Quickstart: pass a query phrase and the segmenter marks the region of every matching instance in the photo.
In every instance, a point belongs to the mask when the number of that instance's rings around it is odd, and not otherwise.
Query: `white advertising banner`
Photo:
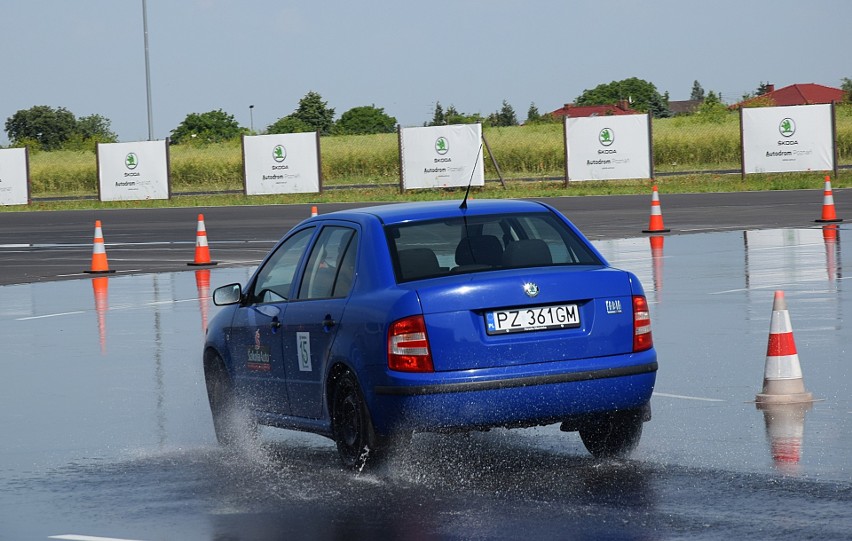
[[[28,154],[27,148],[0,149],[0,205],[28,205],[29,193]]]
[[[482,142],[482,133],[481,124],[454,125],[404,128],[400,131],[402,189],[453,187],[484,186],[484,173],[483,154],[480,149]]]
[[[243,137],[243,146],[245,193],[249,195],[257,195],[295,193],[320,193],[321,187],[319,138],[316,132],[280,134]]]
[[[649,115],[626,115],[570,118],[566,118],[565,125],[567,176],[569,181],[651,178],[653,174],[651,161]]]
[[[743,156],[743,168],[745,174],[754,173],[808,171],[822,171],[834,169],[834,147],[832,137],[832,108],[830,104],[813,105],[753,108],[742,108]]]
[[[126,201],[156,199],[170,199],[167,141],[145,141],[140,142],[97,144],[99,192],[101,201]]]

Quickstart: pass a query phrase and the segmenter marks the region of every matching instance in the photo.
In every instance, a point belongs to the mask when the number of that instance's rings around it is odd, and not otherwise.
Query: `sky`
[[[689,99],[694,80],[732,104],[764,82],[780,86],[811,82],[839,88],[844,77],[852,78],[852,64],[844,60],[852,49],[852,3],[848,0],[801,0],[691,2],[684,0],[526,0],[434,0],[430,2],[403,0],[344,1],[338,0],[147,0],[153,139],[164,139],[190,114],[222,109],[244,126],[261,132],[276,120],[293,112],[306,92],[317,91],[338,116],[353,107],[375,104],[404,126],[419,126],[431,119],[437,102],[467,114],[496,112],[506,99],[522,122],[533,102],[541,113],[553,111],[600,84],[635,77],[652,82],[661,94],[668,91],[672,101]],[[39,105],[65,107],[78,117],[97,114],[108,118],[121,142],[149,139],[142,0],[0,0],[0,119],[4,122],[17,111]],[[9,144],[3,129],[0,145]]]

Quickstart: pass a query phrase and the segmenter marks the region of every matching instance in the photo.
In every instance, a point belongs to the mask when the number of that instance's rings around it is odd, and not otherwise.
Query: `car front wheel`
[[[213,354],[205,363],[205,380],[215,433],[219,444],[225,446],[232,446],[238,443],[256,439],[257,435],[257,424],[248,411],[241,407],[232,382],[225,368],[224,363],[219,355]]]
[[[641,437],[643,425],[643,419],[641,411],[622,411],[609,413],[579,429],[579,434],[584,445],[591,454],[598,458],[618,457],[625,456],[632,452],[638,444]]]

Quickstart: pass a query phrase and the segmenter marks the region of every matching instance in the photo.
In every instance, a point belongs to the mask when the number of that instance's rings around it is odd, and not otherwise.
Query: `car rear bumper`
[[[593,415],[608,411],[641,408],[650,400],[656,377],[657,363],[655,354],[652,350],[646,354],[630,355],[631,363],[614,366],[586,366],[581,369],[565,370],[531,374],[520,372],[500,377],[491,377],[467,373],[467,377],[439,375],[428,381],[421,377],[401,377],[387,385],[374,385],[368,398],[375,427],[383,435],[399,430],[435,430],[472,429],[501,426],[523,426],[548,424],[571,418]]]

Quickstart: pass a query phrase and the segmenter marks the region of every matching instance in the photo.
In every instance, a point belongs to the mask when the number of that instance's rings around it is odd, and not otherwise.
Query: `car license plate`
[[[485,313],[487,334],[494,334],[562,328],[576,327],[580,325],[580,319],[578,307],[574,304],[567,304],[493,311]]]

